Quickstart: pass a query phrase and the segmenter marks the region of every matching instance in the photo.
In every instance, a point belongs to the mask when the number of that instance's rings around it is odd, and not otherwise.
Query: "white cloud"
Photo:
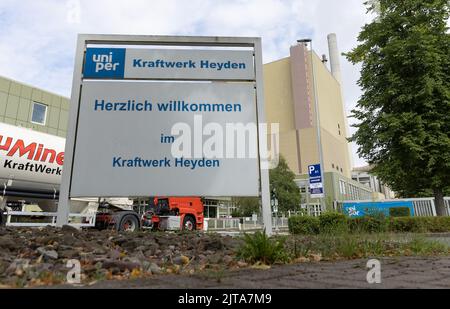
[[[317,0],[313,1],[301,0],[218,0],[214,1],[200,0],[163,0],[159,1],[137,0],[120,1],[100,0],[26,0],[20,1],[0,0],[0,74],[24,82],[67,96],[70,94],[76,38],[77,33],[157,34],[192,35],[261,36],[263,41],[263,51],[265,63],[288,55],[290,45],[295,44],[296,40],[303,37],[312,37],[317,54],[328,54],[326,36],[330,32],[336,32],[340,51],[348,51],[356,45],[356,37],[362,25],[372,18],[366,15],[362,0]],[[348,110],[353,108],[360,93],[355,81],[359,78],[359,68],[352,66],[343,57],[341,61],[344,92]],[[355,156],[355,165],[360,165],[364,163]],[[72,11],[80,7],[80,12]]]

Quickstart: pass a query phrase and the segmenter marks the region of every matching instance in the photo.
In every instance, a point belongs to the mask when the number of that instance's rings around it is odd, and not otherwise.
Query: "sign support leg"
[[[267,161],[264,165],[261,155],[266,152],[266,149],[262,149],[267,143],[261,141],[268,138],[266,135],[259,132],[259,158],[260,176],[261,192],[262,214],[265,232],[268,236],[272,236],[272,217],[270,199],[270,192],[269,171],[268,172],[269,165]],[[262,54],[261,39],[255,41],[254,50],[255,54],[256,82],[257,101],[258,125],[264,123],[265,119],[264,102],[263,97],[264,91],[263,87],[262,64]],[[265,159],[269,161],[269,158]]]

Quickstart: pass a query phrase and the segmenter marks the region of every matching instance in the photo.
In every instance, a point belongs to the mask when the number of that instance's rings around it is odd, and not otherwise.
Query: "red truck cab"
[[[202,199],[199,197],[154,197],[155,210],[151,220],[153,224],[153,228],[157,229],[161,220],[161,216],[180,216],[180,230],[202,230],[204,221],[204,208]]]
[[[204,208],[202,198],[198,197],[150,197],[149,204],[143,211],[139,210],[123,210],[112,207],[107,203],[103,203],[97,212],[96,219],[96,228],[101,229],[111,228],[120,231],[135,231],[142,228],[153,229],[166,229],[167,223],[171,222],[170,229],[191,230],[202,230],[204,223]]]

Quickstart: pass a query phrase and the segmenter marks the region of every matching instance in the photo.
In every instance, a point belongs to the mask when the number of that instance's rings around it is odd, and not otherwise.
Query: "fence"
[[[6,226],[19,227],[36,227],[55,226],[56,224],[57,212],[35,212],[13,211],[5,211],[6,219]],[[96,217],[95,213],[86,213],[82,214],[78,213],[69,213],[69,225],[80,228],[83,227],[94,227]],[[32,222],[14,221],[13,219],[23,218],[30,217],[48,219],[47,222]]]
[[[434,198],[419,198],[417,199],[409,199],[412,201],[414,210],[414,216],[436,216],[436,211],[435,207]]]
[[[313,216],[319,216],[321,215],[323,211],[321,205],[319,204],[308,204],[306,207],[308,215]]]
[[[204,220],[205,230],[239,230],[240,223],[240,219],[238,218],[205,218]]]
[[[263,221],[261,216],[256,217],[228,218],[205,218],[204,230],[213,231],[246,231],[263,230],[264,226]],[[288,230],[288,221],[289,217],[296,215],[302,215],[319,216],[323,212],[320,204],[311,204],[307,205],[301,205],[307,211],[289,211],[280,217],[272,217],[272,228],[277,231],[284,230]]]
[[[401,200],[408,201],[412,201],[414,209],[414,216],[435,216],[437,215],[436,211],[435,202],[434,198],[415,198],[411,199],[398,199]],[[450,197],[444,197],[445,213],[446,216],[450,216]]]

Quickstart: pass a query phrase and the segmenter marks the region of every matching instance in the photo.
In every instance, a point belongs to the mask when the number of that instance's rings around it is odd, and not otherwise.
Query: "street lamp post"
[[[278,215],[277,217],[278,211],[278,200],[276,194],[276,189],[274,188],[271,193],[271,202],[272,210],[275,215],[275,230],[278,231],[278,226],[277,221]]]
[[[314,102],[316,118],[316,136],[317,140],[320,165],[320,171],[322,179],[323,192],[325,196],[325,183],[323,157],[321,138],[320,123],[319,108],[317,96],[317,89],[316,84],[314,67],[313,60],[313,56],[312,39],[307,38],[305,39],[297,40],[298,43],[310,43],[310,56],[312,75],[313,84],[314,98]],[[323,211],[325,210],[324,199],[323,197],[319,199],[320,201],[321,210]]]

